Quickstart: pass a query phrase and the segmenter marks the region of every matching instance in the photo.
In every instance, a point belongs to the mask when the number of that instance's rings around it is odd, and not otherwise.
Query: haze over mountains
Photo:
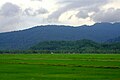
[[[76,27],[60,25],[50,25],[42,26],[38,26],[28,29],[20,31],[9,32],[5,33],[0,33],[0,49],[6,49],[4,50],[13,49],[28,49],[32,46],[38,44],[39,42],[48,41],[52,41],[56,40],[58,41],[65,40],[69,41],[72,40],[76,40],[87,39],[92,40],[98,42],[115,41],[116,41],[117,36],[119,39],[120,33],[120,23],[113,23],[115,24],[107,23],[96,23],[95,25],[91,26],[85,26],[87,25]],[[117,40],[119,41],[118,38]],[[114,38],[114,41],[113,40]]]

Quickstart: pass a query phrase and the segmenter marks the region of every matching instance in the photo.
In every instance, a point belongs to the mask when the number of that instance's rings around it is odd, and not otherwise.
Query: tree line
[[[41,42],[36,45],[33,46],[26,50],[0,50],[0,53],[3,54],[7,53],[11,54],[10,53],[14,54],[18,53],[23,54],[21,53],[28,54],[34,54],[32,53],[40,54],[38,53],[43,54],[41,53],[46,54],[46,53],[49,54],[57,53],[62,54],[62,53],[65,54],[63,53],[69,54],[82,53],[80,54],[85,53],[94,53],[92,54],[96,53],[101,54],[105,53],[103,54],[107,53],[105,54],[114,53],[112,54],[120,53],[120,42],[104,43],[98,43],[91,40],[83,39],[84,40],[70,41],[47,41]]]

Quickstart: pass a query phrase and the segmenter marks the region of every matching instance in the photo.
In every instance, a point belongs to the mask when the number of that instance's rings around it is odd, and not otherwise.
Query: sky
[[[41,25],[68,25],[75,26],[88,25],[92,25],[96,23],[107,22],[113,23],[118,22],[120,22],[120,0],[0,0],[0,33],[3,32],[13,31],[25,29],[30,28],[34,26]]]

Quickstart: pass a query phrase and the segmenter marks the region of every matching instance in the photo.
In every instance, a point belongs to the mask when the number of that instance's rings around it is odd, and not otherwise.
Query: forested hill
[[[65,53],[120,53],[120,42],[114,43],[98,43],[90,40],[82,39],[84,40],[70,41],[50,41],[40,42],[39,44],[35,45],[29,49],[32,50],[39,50],[43,51],[45,50],[53,52],[55,52],[60,53],[58,52]]]
[[[37,26],[26,30],[10,32],[4,33],[0,33],[0,49],[27,49],[34,45],[40,43],[38,42],[48,41],[52,41],[56,40],[58,41],[65,40],[63,41],[69,40],[67,41],[74,40],[72,41],[76,40],[87,39],[92,40],[98,42],[103,42],[116,37],[120,36],[120,23],[113,23],[115,24],[107,23],[98,23],[92,26],[81,26],[77,27],[67,26],[51,25],[41,26]]]
[[[77,50],[75,51],[82,49],[89,48],[89,49],[91,48],[95,48],[96,49],[101,47],[102,46],[97,43],[93,41],[84,39],[84,40],[70,41],[50,41],[40,42],[39,44],[35,45],[29,49],[36,50]]]

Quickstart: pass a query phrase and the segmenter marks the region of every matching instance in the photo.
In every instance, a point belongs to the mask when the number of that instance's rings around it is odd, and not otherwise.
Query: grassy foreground
[[[0,57],[0,80],[120,80],[120,54],[1,54]]]

